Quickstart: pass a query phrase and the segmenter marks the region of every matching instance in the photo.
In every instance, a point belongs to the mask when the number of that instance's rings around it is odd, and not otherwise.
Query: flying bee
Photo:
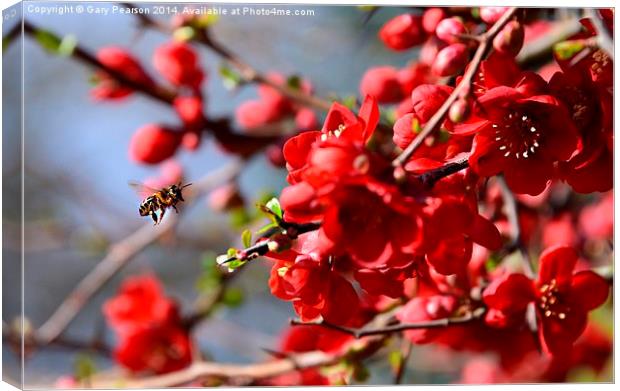
[[[160,224],[168,208],[173,208],[178,214],[177,204],[184,201],[182,190],[191,185],[191,183],[183,185],[180,182],[158,190],[147,186],[138,182],[129,182],[130,186],[137,190],[139,194],[145,197],[142,201],[139,207],[139,212],[141,216],[151,216],[155,224],[154,225]]]

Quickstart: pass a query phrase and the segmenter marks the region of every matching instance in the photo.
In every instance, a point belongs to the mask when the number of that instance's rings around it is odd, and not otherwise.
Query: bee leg
[[[165,214],[166,209],[164,208],[162,208],[161,211],[161,213],[159,217],[159,220],[158,225],[162,221]]]
[[[176,205],[172,205],[172,206],[177,214],[179,213],[178,209],[177,209]]]
[[[157,215],[155,213],[151,212],[150,213],[150,214],[152,218],[154,221],[154,225],[157,225],[158,221]]]

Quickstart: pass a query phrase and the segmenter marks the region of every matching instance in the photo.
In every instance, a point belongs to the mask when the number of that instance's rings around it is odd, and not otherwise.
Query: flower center
[[[523,158],[526,159],[533,156],[540,146],[541,136],[540,130],[535,120],[528,113],[512,112],[505,115],[499,123],[493,123],[492,127],[495,131],[495,141],[499,146],[499,150],[502,152],[504,157],[509,158],[513,156],[517,159]]]
[[[562,302],[561,296],[557,287],[557,283],[555,279],[552,279],[549,283],[545,284],[540,287],[540,295],[538,305],[544,317],[549,318],[553,317],[560,320],[564,320],[570,310],[570,308]]]
[[[344,124],[340,124],[336,130],[330,130],[325,133],[324,132],[321,136],[321,141],[325,141],[330,137],[334,137],[338,138],[346,128]]]

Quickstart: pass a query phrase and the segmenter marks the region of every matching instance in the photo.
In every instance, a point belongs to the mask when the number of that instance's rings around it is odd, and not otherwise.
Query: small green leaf
[[[58,51],[62,41],[58,36],[53,33],[46,30],[37,30],[35,33],[35,38],[38,43],[47,51],[54,54],[58,54]]]
[[[356,96],[352,95],[345,97],[342,100],[342,104],[346,107],[352,110],[356,108],[357,104],[357,100]]]
[[[83,354],[78,354],[74,362],[74,377],[80,382],[87,382],[96,372],[96,367],[93,360],[90,356]]]
[[[236,259],[226,264],[229,272],[232,272],[238,268],[242,266],[247,262],[243,260]]]
[[[227,251],[227,255],[229,258],[236,257],[237,251],[237,249],[233,248],[229,248]]]
[[[370,375],[370,373],[366,366],[365,366],[361,363],[358,362],[353,365],[352,376],[355,381],[360,382],[365,382],[369,379]]]
[[[471,10],[471,14],[474,19],[479,19],[480,17],[480,8],[478,7],[472,7]]]
[[[565,41],[557,43],[553,47],[554,52],[560,60],[567,60],[571,58],[580,51],[584,49],[585,45],[583,41],[579,40],[568,40],[570,41]]]
[[[213,14],[206,14],[196,18],[193,24],[194,26],[198,28],[205,28],[209,27],[213,25],[219,21],[219,15]]]
[[[247,229],[242,232],[242,242],[245,248],[247,248],[251,246],[252,242],[252,234],[250,230]]]
[[[230,223],[233,229],[239,229],[246,226],[251,222],[252,218],[248,212],[245,207],[241,206],[236,208],[235,208],[229,212]]]
[[[444,129],[440,129],[438,133],[438,138],[437,138],[439,142],[444,143],[448,141],[450,139],[451,135],[448,131]]]
[[[69,34],[71,35],[66,35],[62,40],[58,48],[57,53],[61,56],[68,57],[72,55],[77,45],[77,38],[73,35]]]
[[[265,206],[276,216],[282,219],[283,215],[282,211],[281,206],[278,199],[275,197],[273,198],[267,202]]]
[[[225,64],[222,64],[219,69],[219,73],[223,80],[224,85],[226,88],[231,90],[236,88],[242,83],[243,79],[241,75]]]
[[[242,290],[237,288],[228,288],[224,293],[222,299],[222,303],[230,307],[237,307],[243,303],[244,298]]]
[[[403,361],[403,357],[400,351],[396,350],[389,352],[388,362],[389,360],[390,365],[395,372],[400,366],[401,366]]]
[[[278,227],[278,224],[274,222],[273,222],[266,225],[259,229],[256,233],[260,235],[274,228]]]
[[[292,75],[294,76],[290,76],[287,80],[287,86],[291,88],[296,90],[300,90],[302,86],[302,81],[300,77],[296,75]]]
[[[174,30],[173,34],[173,38],[178,41],[182,42],[186,42],[191,40],[196,36],[196,32],[194,27],[190,26],[184,26]]]

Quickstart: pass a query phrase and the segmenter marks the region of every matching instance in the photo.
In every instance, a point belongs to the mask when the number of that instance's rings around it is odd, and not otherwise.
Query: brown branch
[[[298,89],[292,88],[286,85],[275,83],[225,47],[213,39],[205,29],[196,29],[196,34],[192,39],[208,48],[231,65],[236,68],[242,78],[248,83],[258,83],[267,85],[273,88],[283,95],[303,105],[324,111],[328,111],[332,105],[331,101],[308,94]],[[171,27],[152,18],[145,14],[136,14],[140,21],[141,25],[153,28],[165,34],[172,34],[174,31]],[[123,6],[131,8],[140,8],[130,3],[119,3]]]
[[[49,318],[36,332],[36,339],[42,343],[49,343],[57,338],[61,334],[90,299],[94,295],[120,270],[136,255],[145,248],[173,229],[178,222],[178,217],[173,214],[158,227],[154,227],[150,222],[111,246],[107,254],[97,265],[74,289]],[[236,160],[231,163],[215,171],[211,172],[201,179],[194,182],[192,189],[193,193],[192,198],[188,197],[186,203],[188,203],[211,190],[218,185],[229,180],[238,174],[243,166],[241,161]]]
[[[459,160],[454,162],[448,163],[443,166],[433,170],[427,172],[420,175],[419,178],[425,186],[429,187],[429,188],[433,187],[435,183],[441,179],[465,169],[469,167],[468,157]]]
[[[485,33],[481,35],[480,43],[461,81],[439,109],[426,124],[422,130],[411,143],[398,157],[393,160],[392,165],[396,167],[401,166],[406,162],[425,140],[441,123],[445,117],[451,105],[460,97],[465,94],[468,94],[474,77],[482,61],[486,55],[492,48],[492,42],[494,38],[516,13],[518,8],[514,7],[506,11],[502,17]]]
[[[351,335],[357,339],[368,336],[390,334],[415,329],[441,328],[450,326],[463,324],[472,322],[482,318],[485,312],[485,308],[481,307],[460,317],[444,318],[422,322],[410,323],[401,323],[394,325],[390,325],[373,328],[351,328],[330,323],[323,320],[319,321],[304,322],[294,319],[290,320],[290,324],[294,326],[305,326],[307,325],[320,326],[339,331]]]

